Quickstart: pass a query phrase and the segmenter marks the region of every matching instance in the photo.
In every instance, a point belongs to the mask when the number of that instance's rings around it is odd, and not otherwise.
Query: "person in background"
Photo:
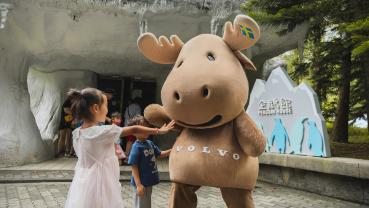
[[[75,129],[80,127],[81,125],[82,127],[83,121],[84,120],[80,120],[78,119],[74,116],[72,117],[74,118],[71,124],[72,131],[76,130]],[[73,150],[69,156],[67,157],[77,157],[73,147],[73,144],[71,148]]]
[[[125,153],[122,149],[121,145],[122,141],[122,138],[120,138],[117,143],[114,144],[116,156],[118,157],[119,163],[121,166],[123,162],[126,158],[127,158]],[[121,114],[118,112],[113,112],[111,115],[111,123],[118,126],[121,126]]]
[[[139,98],[134,98],[136,99],[130,100],[128,101],[128,105],[125,110],[124,117],[124,126],[128,126],[129,121],[135,116],[138,115],[142,115],[142,111],[141,108],[139,104]]]
[[[128,102],[129,104],[126,109],[124,115],[124,126],[128,126],[129,121],[134,117],[137,115],[142,115],[141,106],[140,108],[139,102],[139,98],[135,98],[134,100],[131,100]],[[129,158],[130,151],[133,143],[136,139],[133,135],[128,135],[126,139],[126,144],[125,148],[126,154]]]
[[[61,111],[61,119],[59,127],[59,138],[58,143],[57,154],[58,156],[62,156],[64,152],[64,156],[68,157],[73,154],[74,151],[72,145],[72,126],[73,116],[71,110],[71,102],[69,98],[63,103]]]

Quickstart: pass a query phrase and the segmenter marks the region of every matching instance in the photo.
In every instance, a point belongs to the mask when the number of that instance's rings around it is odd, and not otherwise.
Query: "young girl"
[[[118,161],[114,149],[114,143],[118,140],[120,136],[133,135],[142,137],[154,134],[165,134],[173,128],[174,123],[173,121],[159,129],[157,128],[149,128],[141,126],[121,127],[114,125],[99,125],[99,123],[104,122],[108,111],[107,102],[107,97],[99,90],[92,88],[87,88],[80,91],[74,90],[70,90],[68,94],[72,101],[72,105],[71,110],[76,117],[83,120],[83,125],[73,131],[73,143],[78,159],[75,169],[75,173],[68,195],[65,205],[66,208],[123,208],[123,203],[121,193],[121,186],[119,182],[120,175]]]

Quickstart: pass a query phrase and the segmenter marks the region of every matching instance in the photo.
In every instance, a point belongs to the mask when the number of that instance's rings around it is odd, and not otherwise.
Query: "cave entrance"
[[[139,98],[139,103],[141,107],[142,111],[148,105],[156,102],[156,87],[157,85],[156,80],[147,78],[135,77],[126,77],[113,75],[113,76],[102,75],[98,75],[97,84],[97,88],[105,92],[111,93],[113,96],[109,102],[109,111],[108,116],[110,117],[111,113],[116,112],[120,112],[123,116],[125,110],[128,105],[128,101],[135,98]]]

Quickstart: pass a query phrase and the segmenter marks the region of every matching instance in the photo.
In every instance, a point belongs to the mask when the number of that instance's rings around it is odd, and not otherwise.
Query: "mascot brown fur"
[[[141,53],[151,61],[162,64],[175,64],[162,87],[161,96],[163,106],[155,104],[148,106],[144,112],[144,116],[151,124],[159,126],[171,120],[175,120],[180,133],[173,147],[169,161],[169,168],[172,185],[169,206],[177,208],[192,208],[197,206],[196,190],[203,186],[219,187],[226,205],[231,208],[254,207],[252,196],[252,190],[255,186],[258,174],[258,156],[263,153],[265,146],[265,139],[262,133],[248,115],[244,112],[244,107],[248,99],[248,81],[243,69],[256,70],[252,62],[240,52],[256,43],[260,36],[260,30],[256,22],[248,16],[238,15],[235,19],[233,25],[230,21],[225,24],[223,38],[209,34],[201,34],[184,43],[175,35],[171,36],[170,41],[162,35],[158,40],[152,33],[145,33],[138,38],[138,46]]]

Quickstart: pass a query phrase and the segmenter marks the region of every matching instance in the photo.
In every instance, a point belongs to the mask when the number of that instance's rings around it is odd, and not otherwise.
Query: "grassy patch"
[[[366,128],[359,128],[357,127],[349,126],[349,143],[354,143],[358,144],[365,143],[369,143],[369,136],[368,132]],[[333,128],[333,124],[331,123],[327,123],[327,129],[328,135],[332,135],[331,134]]]
[[[361,135],[357,136],[349,136],[349,143],[353,143],[360,144],[366,143],[369,144],[369,135]]]
[[[349,129],[349,143],[344,143],[332,142],[331,140],[330,144],[332,156],[337,157],[345,157],[352,158],[365,159],[369,160],[369,136],[368,132],[366,128],[361,128],[350,126]],[[332,131],[333,125],[332,123],[327,123],[327,130],[329,135],[330,135]]]

